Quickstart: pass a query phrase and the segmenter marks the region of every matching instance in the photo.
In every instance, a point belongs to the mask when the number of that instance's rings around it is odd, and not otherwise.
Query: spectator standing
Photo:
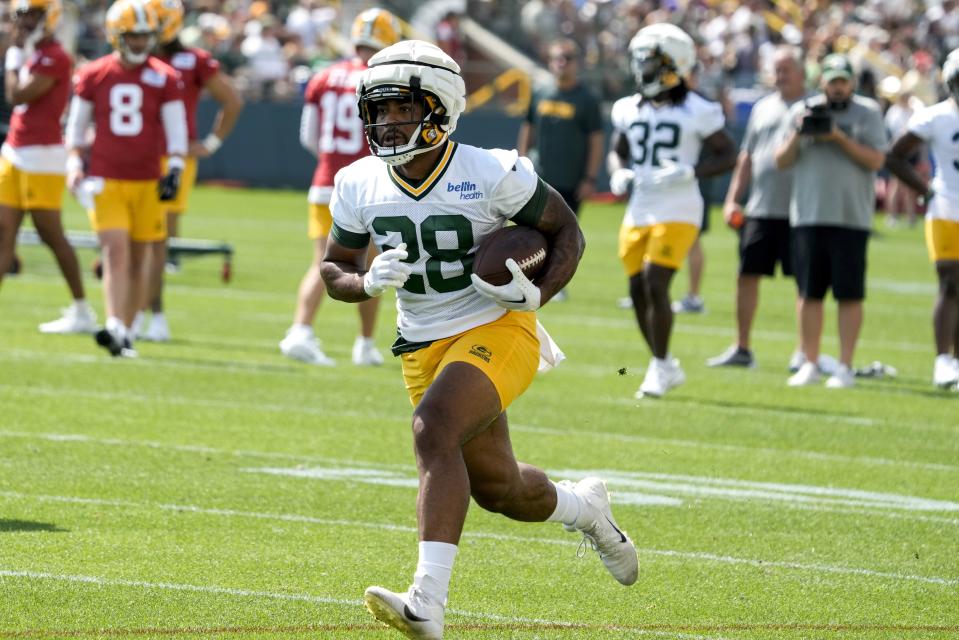
[[[760,281],[763,275],[774,276],[777,262],[785,276],[793,276],[790,243],[789,207],[792,190],[792,170],[781,171],[775,167],[775,151],[783,138],[784,128],[790,125],[787,115],[792,105],[802,97],[805,91],[804,66],[801,52],[793,46],[782,46],[775,52],[773,64],[776,92],[760,100],[751,111],[742,145],[725,200],[723,212],[727,225],[739,231],[739,246],[740,262],[735,301],[737,333],[737,342],[723,353],[707,361],[708,366],[755,366],[755,361],[750,345],[751,330],[758,304]],[[748,188],[750,192],[743,217],[742,203]]]
[[[603,135],[599,99],[579,81],[581,53],[577,43],[570,39],[562,39],[549,46],[549,68],[556,81],[556,86],[537,92],[531,102],[525,121],[521,124],[517,146],[519,154],[523,156],[532,151],[538,174],[559,193],[577,216],[582,202],[594,193],[596,180],[603,154]],[[563,300],[566,296],[562,291],[558,297]]]
[[[927,204],[925,235],[930,259],[935,265],[940,284],[933,315],[934,338],[937,356],[934,362],[933,381],[936,386],[945,388],[954,387],[959,381],[959,281],[959,169],[955,152],[955,138],[959,125],[959,49],[955,49],[947,58],[943,66],[943,78],[950,96],[942,102],[918,111],[909,121],[906,132],[894,143],[887,160],[889,170],[918,192],[923,193]],[[917,172],[911,159],[925,143],[929,143],[935,162],[936,170],[932,181],[928,184]]]
[[[891,139],[898,139],[908,131],[908,124],[913,114],[924,106],[921,101],[902,89],[900,80],[894,76],[889,76],[880,83],[880,92],[891,101],[884,117],[887,129]],[[893,174],[888,180],[885,200],[886,220],[888,226],[897,226],[900,215],[904,215],[910,227],[916,224],[918,204],[918,194]],[[919,170],[926,164],[921,145],[910,158],[910,162]]]
[[[805,361],[788,381],[789,386],[803,386],[817,383],[822,375],[818,364],[823,326],[823,299],[830,288],[839,306],[840,365],[825,383],[830,388],[846,388],[855,385],[852,362],[863,320],[867,247],[874,213],[876,172],[883,166],[888,139],[880,110],[875,101],[854,95],[853,69],[847,58],[838,54],[831,54],[822,61],[821,93],[805,103],[796,103],[789,111],[789,121],[796,126],[776,151],[776,166],[781,169],[794,168],[790,220],[793,238],[793,259],[800,299],[799,306],[800,342]],[[827,127],[806,129],[810,133],[802,133],[802,123],[822,123],[828,118]],[[812,112],[809,107],[819,107],[819,113]]]

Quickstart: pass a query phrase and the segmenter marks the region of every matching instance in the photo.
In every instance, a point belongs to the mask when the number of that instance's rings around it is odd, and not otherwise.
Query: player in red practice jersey
[[[96,316],[86,300],[76,254],[66,238],[61,222],[61,207],[65,181],[66,150],[63,144],[60,121],[69,96],[72,60],[54,36],[61,14],[60,0],[15,0],[12,5],[14,23],[13,44],[6,52],[5,77],[6,100],[14,107],[9,129],[0,160],[0,281],[7,272],[13,259],[17,233],[27,210],[31,213],[34,226],[43,242],[50,246],[75,302],[65,310],[61,318],[39,325],[40,331],[46,333],[92,333],[96,328]]]
[[[103,286],[107,320],[104,328],[96,334],[97,342],[115,356],[135,356],[131,326],[135,313],[146,303],[148,261],[151,244],[166,239],[166,225],[160,201],[170,201],[176,196],[187,150],[187,127],[182,83],[175,69],[149,54],[154,47],[158,25],[156,14],[145,0],[117,0],[106,13],[106,31],[115,51],[88,64],[78,71],[65,135],[69,151],[67,184],[88,211],[93,229],[98,233],[103,255]],[[86,167],[80,154],[87,145],[87,132],[91,123],[96,130]],[[161,175],[161,157],[165,151],[170,156],[168,173]]]
[[[164,205],[168,239],[178,236],[180,216],[186,212],[190,194],[196,179],[198,159],[208,157],[217,151],[236,124],[243,105],[242,99],[230,81],[220,70],[219,62],[203,49],[186,47],[179,41],[179,34],[183,26],[184,8],[181,0],[148,0],[157,13],[159,23],[158,48],[154,54],[179,72],[185,88],[184,99],[188,123],[189,149],[177,197]],[[151,295],[149,307],[153,314],[149,325],[136,332],[145,340],[163,342],[170,340],[169,326],[163,311],[162,289],[165,263],[171,270],[177,267],[176,261],[168,258],[165,241],[154,246],[150,271]],[[204,89],[221,105],[211,131],[202,141],[197,136],[196,115],[199,96]]]
[[[367,61],[378,51],[399,41],[401,25],[393,15],[383,9],[369,9],[358,16],[352,25],[351,40],[355,48],[355,56],[332,65],[310,80],[307,86],[301,120],[300,141],[306,149],[319,158],[308,197],[310,211],[308,235],[314,242],[314,256],[312,264],[300,283],[294,322],[280,343],[281,352],[288,357],[317,365],[331,366],[336,363],[323,352],[312,328],[314,319],[325,292],[325,287],[319,269],[326,250],[327,239],[332,225],[329,204],[336,172],[359,158],[370,155],[357,105],[355,91],[358,79],[367,66]],[[382,365],[383,359],[372,339],[379,299],[372,298],[359,305],[361,332],[353,345],[352,362],[358,365]]]

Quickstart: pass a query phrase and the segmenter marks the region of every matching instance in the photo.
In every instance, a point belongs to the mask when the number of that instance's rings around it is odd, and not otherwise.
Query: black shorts
[[[800,297],[819,300],[823,299],[830,288],[836,300],[861,301],[865,296],[865,279],[869,231],[830,226],[801,226],[792,228],[793,263]]]
[[[739,251],[740,255],[739,274],[774,276],[777,262],[781,265],[782,274],[791,277],[794,273],[792,260],[790,227],[788,219],[772,219],[747,217],[740,231]]]

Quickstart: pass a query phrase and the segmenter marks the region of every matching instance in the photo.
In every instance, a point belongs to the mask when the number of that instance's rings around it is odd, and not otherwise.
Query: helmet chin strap
[[[138,54],[134,54],[128,50],[122,53],[124,58],[128,63],[135,64],[140,64],[144,63],[147,59],[149,55],[149,51],[145,51]]]

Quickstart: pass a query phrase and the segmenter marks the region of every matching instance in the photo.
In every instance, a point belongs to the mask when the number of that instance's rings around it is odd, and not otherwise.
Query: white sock
[[[579,499],[573,491],[571,487],[563,484],[559,484],[551,481],[555,489],[557,498],[557,504],[555,510],[547,519],[547,521],[554,522],[559,522],[565,525],[574,526],[581,512]]]
[[[154,312],[153,315],[153,321],[157,322],[165,322],[165,317],[163,312]]]
[[[413,582],[417,586],[444,604],[446,604],[452,569],[458,549],[456,545],[441,542],[429,541],[420,541],[419,546],[419,559]]]
[[[121,340],[127,337],[129,333],[128,329],[120,319],[114,316],[107,317],[105,324],[105,328],[116,337]]]
[[[311,325],[299,323],[295,323],[290,326],[289,333],[302,334],[313,335],[313,330]]]
[[[87,309],[89,306],[88,302],[83,298],[79,298],[74,300],[73,306],[78,310]]]

